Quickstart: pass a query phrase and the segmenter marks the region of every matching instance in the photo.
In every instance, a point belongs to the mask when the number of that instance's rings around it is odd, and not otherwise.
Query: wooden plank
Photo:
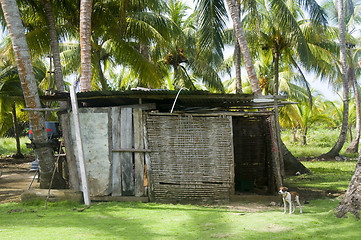
[[[135,174],[135,196],[144,196],[144,153],[140,152],[135,152],[134,156]],[[134,137],[134,148],[137,149],[143,149],[144,147],[143,134],[143,123],[142,110],[140,109],[133,109],[133,117],[134,123],[133,121]]]
[[[235,161],[234,150],[233,131],[233,118],[230,116],[228,116],[229,122],[230,122],[231,142],[232,155],[231,154],[232,161],[230,165],[230,194],[233,195],[235,194],[235,181],[234,183],[235,177]]]
[[[54,111],[63,111],[68,109],[66,108],[54,108],[56,109],[50,108],[24,108],[20,110],[26,112],[26,111],[30,112],[34,112],[39,111],[39,112]]]
[[[121,188],[121,170],[120,157],[120,153],[118,152],[113,152],[112,155],[112,196],[121,196],[122,191]],[[120,146],[120,108],[116,107],[115,107],[111,109],[112,127],[112,148],[119,148]]]
[[[92,201],[101,202],[111,201],[122,202],[142,202],[144,203],[149,202],[148,197],[143,197],[125,196],[92,196],[91,199]]]
[[[77,147],[79,160],[80,172],[81,176],[82,188],[84,200],[85,205],[90,206],[91,202],[89,192],[88,183],[86,173],[84,158],[84,154],[82,141],[81,134],[79,118],[78,109],[78,104],[75,91],[75,86],[71,86],[70,88],[70,92],[72,108],[74,120],[74,125],[77,143],[76,145]]]
[[[152,171],[152,167],[151,162],[150,153],[146,152],[144,155],[145,159],[145,191],[148,196],[150,201],[154,201],[155,200],[153,188]],[[143,119],[143,128],[144,148],[147,149],[148,149],[149,144],[148,141],[147,128],[146,119]],[[144,116],[149,116],[148,114]]]
[[[122,195],[129,196],[134,194],[134,182],[133,163],[132,152],[120,152],[121,160],[121,170],[122,180],[121,178],[122,186]],[[132,108],[121,108],[121,119],[120,138],[121,136],[120,145],[121,148],[132,148],[133,137],[132,130]]]
[[[133,148],[129,149],[112,149],[112,152],[138,152],[142,153],[147,152],[151,152],[151,150],[149,149],[138,149]]]
[[[70,114],[62,114],[61,113],[60,118],[62,129],[62,138],[63,138],[66,151],[67,155],[66,157],[68,173],[69,175],[69,188],[78,191],[81,189],[80,178],[77,165],[76,160],[74,153],[74,148],[77,146],[73,142],[71,134]]]

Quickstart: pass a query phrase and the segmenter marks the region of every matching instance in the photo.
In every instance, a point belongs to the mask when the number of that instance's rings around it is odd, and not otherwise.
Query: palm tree
[[[81,91],[91,91],[91,26],[92,4],[92,0],[80,0],[80,36],[81,58]]]
[[[339,37],[340,51],[340,71],[342,80],[343,94],[343,119],[341,127],[341,131],[338,139],[333,148],[329,152],[322,155],[320,157],[328,158],[337,156],[342,148],[346,140],[347,131],[348,127],[349,102],[349,87],[347,71],[347,59],[345,29],[344,11],[343,4],[343,0],[338,0],[337,10],[338,10]]]
[[[313,125],[316,123],[325,123],[329,126],[335,125],[335,124],[330,116],[325,113],[325,105],[323,101],[322,100],[321,96],[317,96],[312,99],[314,99],[312,107],[311,107],[309,102],[303,102],[296,105],[297,107],[298,112],[301,118],[300,127],[302,134],[302,144],[305,145],[307,144],[307,137],[308,129]]]
[[[178,30],[170,20],[160,14],[160,9],[163,9],[160,1],[121,1],[97,1],[92,8],[92,28],[91,43],[92,57],[91,61],[92,81],[92,88],[97,89],[104,89],[110,86],[109,75],[110,68],[122,69],[125,68],[131,70],[133,75],[139,80],[138,85],[155,88],[159,88],[162,84],[162,79],[166,74],[156,61],[160,59],[152,59],[149,53],[151,46],[159,44],[167,48],[170,37]],[[75,73],[79,74],[80,48],[77,44],[72,41],[62,45],[62,54],[65,64],[63,69],[65,74]],[[108,21],[103,22],[105,15]]]
[[[223,62],[223,57],[213,51],[213,49],[207,49],[199,48],[196,41],[201,41],[197,33],[196,14],[192,14],[186,18],[186,11],[190,8],[178,0],[174,1],[172,0],[168,2],[168,7],[165,13],[174,24],[175,28],[179,29],[178,34],[171,37],[168,46],[164,47],[160,45],[155,46],[152,51],[152,58],[163,57],[163,62],[168,70],[172,68],[174,77],[173,80],[173,84],[191,89],[199,88],[198,83],[201,82],[211,91],[224,92],[225,90],[217,70],[219,65]]]
[[[255,71],[252,59],[246,38],[244,30],[242,24],[240,20],[240,8],[238,3],[235,2],[238,0],[226,0],[229,9],[232,20],[236,38],[241,50],[246,69],[252,89],[255,95],[261,95],[261,91],[259,85],[258,79]]]
[[[297,2],[287,3],[283,1],[274,0],[270,1],[260,1],[256,10],[246,15],[244,21],[247,25],[247,29],[254,29],[251,41],[258,41],[259,51],[267,56],[272,56],[272,64],[271,68],[273,73],[272,75],[274,79],[273,94],[278,96],[279,90],[279,71],[282,63],[297,70],[302,78],[304,84],[308,89],[309,95],[310,92],[308,84],[301,69],[301,65],[309,69],[313,59],[313,55],[309,48],[307,40],[301,28],[305,22],[312,22],[324,24],[326,23],[323,12],[315,1],[310,1],[309,4],[313,6],[311,14],[311,19],[308,21],[304,19],[304,15],[301,10],[302,2]],[[312,12],[319,13],[316,15]]]
[[[356,75],[353,67],[349,67],[348,75],[349,79],[352,84],[352,88],[354,93],[355,106],[356,124],[355,131],[355,135],[350,144],[346,150],[346,152],[352,153],[356,153],[358,150],[359,141],[360,137],[361,123],[361,115],[360,110],[361,112],[360,103],[360,96],[359,87],[356,79]],[[352,132],[350,128],[350,136]]]
[[[53,12],[53,8],[52,1],[50,0],[41,0],[44,6],[46,16],[48,24],[49,33],[51,50],[53,59],[54,61],[54,80],[56,84],[57,88],[58,91],[63,92],[64,90],[63,76],[60,57],[60,51],[59,46],[58,35],[56,31],[56,25]]]
[[[9,32],[11,37],[20,79],[22,88],[23,88],[25,102],[27,107],[37,109],[42,107],[40,101],[36,83],[29,52],[18,8],[15,0],[0,0],[1,4]],[[32,127],[34,143],[36,143],[41,175],[40,184],[40,188],[48,188],[54,167],[54,161],[52,149],[47,143],[48,139],[46,130],[45,129],[45,122],[42,114],[37,111],[31,111],[29,114],[29,121]],[[56,178],[54,183],[58,182]]]
[[[235,65],[234,63],[236,75],[236,93],[242,93],[242,89],[241,70],[241,58],[240,45],[237,39],[237,38],[235,31],[233,35],[234,43],[234,57]],[[240,5],[239,1],[236,1],[235,3],[237,8],[239,12],[239,15],[241,12]],[[242,17],[240,16],[239,16],[240,18]]]
[[[214,49],[218,56],[223,57],[223,46],[222,37],[225,26],[225,20],[227,17],[227,12],[225,7],[223,1],[216,1],[198,0],[196,7],[200,28],[199,30],[200,34],[200,42],[199,40],[200,49]],[[234,0],[226,0],[230,12],[234,28],[235,35],[241,50],[247,73],[251,84],[252,90],[255,95],[261,95],[261,91],[259,85],[256,73],[254,68],[252,59],[245,36],[245,33],[240,20],[240,11],[239,4]]]

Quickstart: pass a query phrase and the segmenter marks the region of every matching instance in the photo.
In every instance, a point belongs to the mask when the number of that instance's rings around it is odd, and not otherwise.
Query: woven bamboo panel
[[[233,181],[232,177],[233,167],[232,133],[231,120],[229,117],[198,117],[174,115],[170,116],[162,116],[148,115],[146,120],[147,132],[147,136],[149,147],[152,151],[150,154],[151,161],[154,197],[156,201],[167,202],[183,202],[217,200],[229,199]]]

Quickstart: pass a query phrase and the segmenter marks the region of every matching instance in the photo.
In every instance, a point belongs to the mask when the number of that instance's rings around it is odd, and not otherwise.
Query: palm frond
[[[226,25],[227,16],[227,12],[223,1],[211,0],[198,0],[196,6],[196,10],[198,13],[199,21],[199,47],[200,51],[208,51],[209,49],[213,49],[215,53],[219,56],[223,57],[223,50],[224,46],[222,41],[223,37],[223,31]]]

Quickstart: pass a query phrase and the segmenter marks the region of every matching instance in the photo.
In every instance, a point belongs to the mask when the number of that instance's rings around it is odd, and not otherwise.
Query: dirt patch
[[[36,159],[32,156],[26,156],[23,158],[17,159],[10,157],[0,157],[0,170],[1,174],[0,179],[0,203],[13,202],[19,202],[21,194],[28,189],[31,182],[36,172],[30,172],[31,162]],[[39,188],[39,184],[36,179],[32,184],[31,188]]]

